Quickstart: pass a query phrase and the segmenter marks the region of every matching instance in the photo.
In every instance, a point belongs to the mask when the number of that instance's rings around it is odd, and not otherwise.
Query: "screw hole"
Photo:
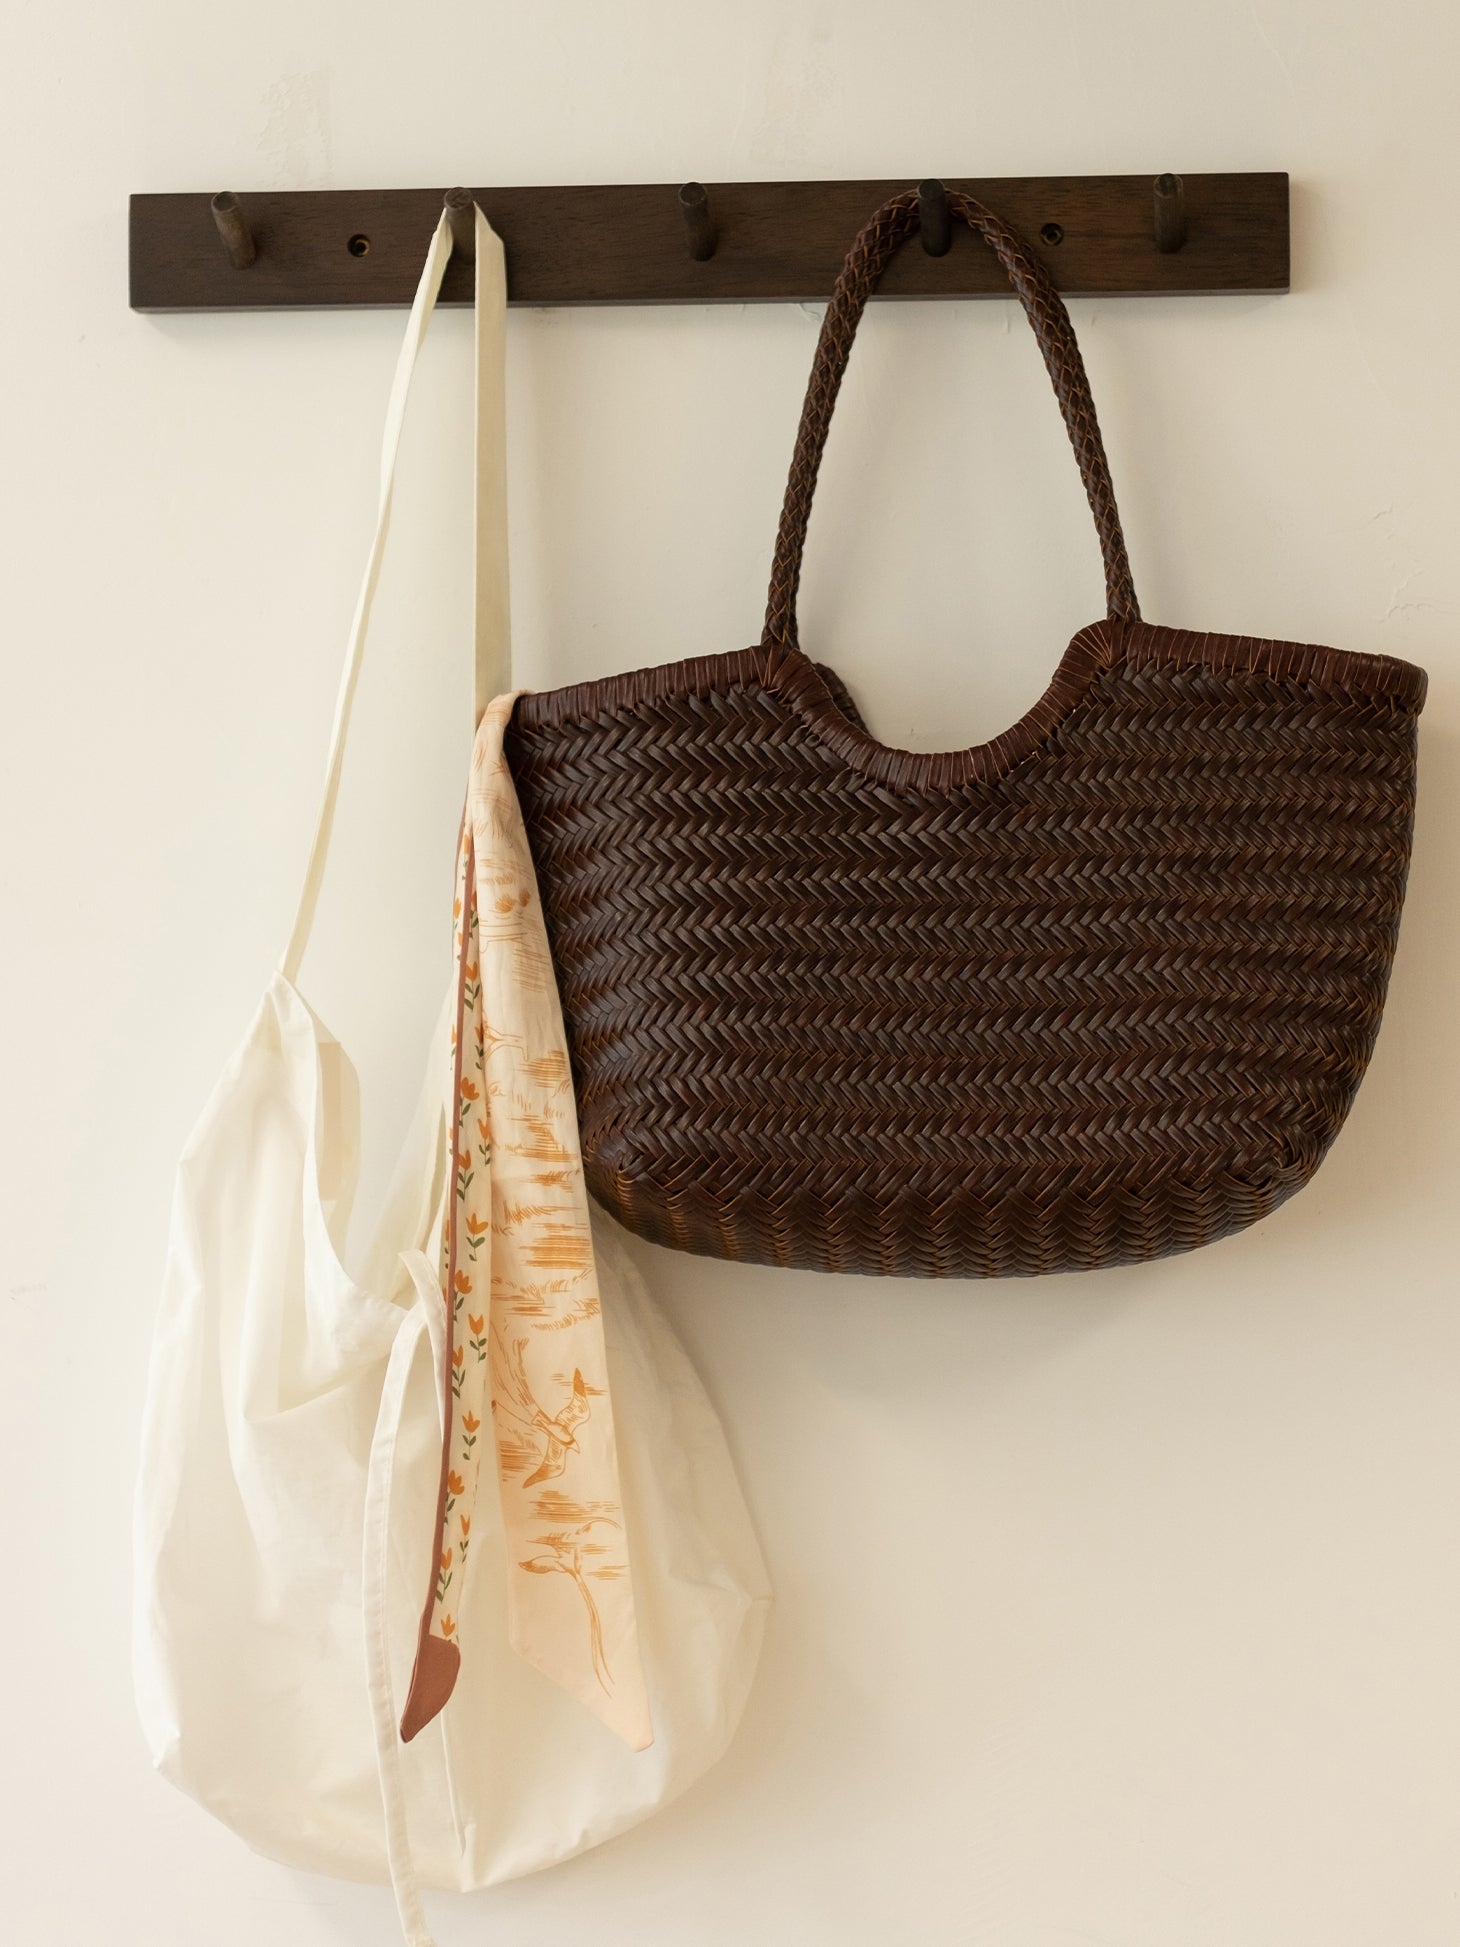
[[[1053,221],[1042,225],[1039,234],[1041,241],[1048,246],[1057,246],[1063,241],[1064,235],[1063,227]]]
[[[357,233],[348,239],[347,248],[353,256],[362,257],[369,253],[371,246],[369,236]]]

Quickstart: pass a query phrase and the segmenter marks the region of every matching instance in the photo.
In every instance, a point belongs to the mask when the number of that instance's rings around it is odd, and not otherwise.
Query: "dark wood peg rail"
[[[1280,172],[1213,174],[610,185],[381,190],[146,193],[130,199],[130,303],[140,311],[165,311],[404,306],[411,302],[427,242],[445,203],[459,244],[446,273],[440,301],[457,305],[472,301],[470,203],[477,201],[504,241],[511,303],[537,306],[826,300],[850,243],[872,211],[901,190],[917,187],[924,247],[898,253],[878,285],[877,298],[1008,296],[1009,287],[991,253],[962,225],[948,225],[947,192],[971,194],[1027,238],[1058,290],[1073,295],[1278,292],[1289,285],[1288,177]]]

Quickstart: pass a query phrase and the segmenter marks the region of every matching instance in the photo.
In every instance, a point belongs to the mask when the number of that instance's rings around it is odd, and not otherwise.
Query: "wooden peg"
[[[1171,254],[1181,250],[1187,239],[1187,222],[1182,178],[1173,174],[1163,174],[1154,181],[1154,234],[1157,251],[1163,254]]]
[[[688,238],[691,258],[697,261],[706,261],[714,256],[717,243],[717,234],[709,213],[707,192],[699,182],[688,182],[679,189],[679,200]]]
[[[923,248],[928,255],[935,257],[946,255],[952,244],[952,220],[945,186],[942,180],[930,178],[920,183],[918,192],[919,204],[919,223]]]
[[[234,269],[246,268],[254,263],[257,252],[252,234],[235,193],[224,191],[212,196],[210,207],[219,233]]]
[[[470,191],[462,187],[454,187],[445,192],[444,206],[449,219],[454,252],[467,261],[474,261],[476,244],[475,201]]]

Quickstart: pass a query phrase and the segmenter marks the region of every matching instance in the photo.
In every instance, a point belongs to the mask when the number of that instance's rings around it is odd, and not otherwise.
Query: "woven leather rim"
[[[799,426],[777,537],[762,640],[763,649],[798,648],[795,605],[811,504],[833,410],[861,314],[883,270],[898,246],[918,227],[918,192],[909,190],[883,204],[859,233],[838,277],[823,320]],[[967,194],[950,190],[947,203],[995,252],[1034,330],[1066,424],[1096,524],[1104,564],[1108,613],[1111,618],[1140,619],[1108,466],[1083,361],[1065,305],[1027,244],[999,218]]]

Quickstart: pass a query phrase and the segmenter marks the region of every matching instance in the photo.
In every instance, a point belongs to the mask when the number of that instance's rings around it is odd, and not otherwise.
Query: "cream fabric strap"
[[[367,1680],[384,1816],[387,1861],[403,1934],[409,1947],[435,1947],[423,1913],[409,1834],[404,1773],[397,1731],[397,1710],[390,1666],[388,1580],[390,1503],[396,1453],[411,1370],[423,1337],[430,1339],[433,1372],[442,1375],[445,1361],[445,1320],[435,1275],[420,1252],[405,1254],[417,1294],[393,1341],[370,1450],[364,1513],[362,1588]],[[444,1430],[446,1408],[443,1388],[437,1380],[438,1415]]]
[[[390,1661],[387,1584],[390,1494],[401,1421],[412,1363],[423,1336],[432,1342],[433,1369],[443,1377],[448,1344],[441,1289],[423,1256],[412,1252],[406,1257],[417,1295],[396,1333],[380,1401],[367,1476],[362,1572],[366,1666],[390,1875],[405,1938],[411,1947],[434,1947],[424,1919],[410,1842]],[[501,241],[476,206],[474,321],[474,718],[510,679],[510,601],[508,583],[505,458],[505,262]],[[333,721],[324,788],[298,910],[280,968],[291,984],[297,978],[315,915],[330,843],[354,696],[390,525],[396,468],[410,383],[453,246],[449,220],[443,210],[416,290],[389,397],[382,447],[377,522],[351,628]],[[447,1410],[442,1385],[438,1385],[438,1411],[444,1435]]]
[[[474,400],[474,722],[479,721],[490,699],[510,687],[511,659],[506,502],[505,400],[505,260],[502,242],[479,207],[475,205]],[[391,389],[383,437],[377,522],[352,624],[333,720],[325,783],[302,892],[289,940],[278,966],[291,982],[297,978],[312,926],[327,859],[354,696],[390,524],[395,471],[411,378],[453,247],[449,219],[443,209],[414,298]]]

